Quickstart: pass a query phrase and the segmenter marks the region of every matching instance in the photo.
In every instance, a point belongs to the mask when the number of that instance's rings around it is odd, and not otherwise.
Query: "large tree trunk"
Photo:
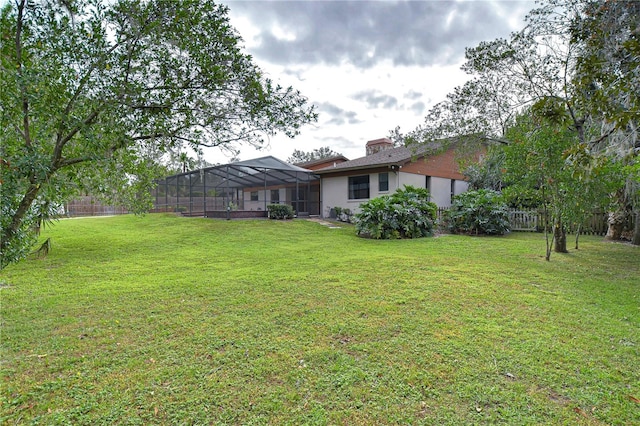
[[[605,238],[608,240],[618,241],[622,239],[625,223],[629,213],[627,206],[627,197],[626,199],[624,188],[620,188],[613,194],[613,199],[615,203],[615,206],[613,210],[609,212],[607,220],[608,228]]]
[[[633,235],[631,243],[634,245],[640,245],[640,210],[639,210],[635,212],[635,222]]]
[[[567,246],[567,242],[566,231],[563,225],[562,220],[558,218],[555,222],[553,232],[554,230],[554,251],[557,253],[568,253]]]
[[[609,212],[608,219],[608,229],[605,239],[617,241],[622,239],[622,235],[624,228],[625,220],[627,216],[627,211],[623,210],[619,210],[615,211]]]
[[[40,184],[32,184],[26,192],[18,208],[14,214],[10,225],[3,230],[0,239],[0,254],[5,253],[5,251],[11,244],[15,235],[22,225],[23,219],[39,193],[40,188]]]

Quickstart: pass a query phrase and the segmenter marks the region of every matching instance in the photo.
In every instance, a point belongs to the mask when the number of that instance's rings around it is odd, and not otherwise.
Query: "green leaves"
[[[268,204],[267,207],[268,215],[270,219],[278,220],[293,219],[294,217],[294,211],[292,206],[287,204]]]
[[[454,233],[475,234],[502,235],[510,231],[510,224],[507,206],[499,192],[486,189],[468,191],[455,196],[451,207],[448,211],[446,217],[448,229]]]
[[[324,147],[321,147],[308,152],[303,151],[295,149],[292,154],[287,160],[287,162],[292,164],[308,162],[341,155],[341,154],[334,151],[328,146]]]
[[[640,3],[633,1],[595,1],[585,3],[582,19],[576,21],[571,31],[575,42],[583,46],[577,65],[576,83],[577,89],[583,93],[586,108],[592,113],[605,116],[606,120],[615,123],[617,128],[623,130],[630,124],[638,122],[640,111],[640,96],[638,92],[640,81],[637,70],[640,66],[640,38],[637,33],[640,23]]]
[[[359,235],[377,239],[416,238],[428,236],[432,234],[435,223],[437,208],[435,204],[429,201],[429,193],[427,189],[405,185],[404,189],[398,189],[393,195],[387,195],[372,199],[360,206],[361,212],[355,215],[356,231]]]

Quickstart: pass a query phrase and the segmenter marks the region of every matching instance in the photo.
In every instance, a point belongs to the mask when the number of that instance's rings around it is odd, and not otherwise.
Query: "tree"
[[[478,134],[508,142],[513,140],[508,131],[516,122],[516,118],[522,122],[524,112],[538,116],[535,128],[525,129],[519,137],[540,145],[531,149],[536,153],[543,145],[545,149],[552,147],[552,134],[560,132],[556,124],[563,123],[562,140],[570,145],[569,139],[573,137],[575,144],[585,140],[585,120],[570,81],[576,61],[575,49],[570,42],[569,28],[565,29],[556,9],[544,6],[531,12],[527,18],[528,25],[520,31],[512,34],[509,38],[480,43],[477,47],[467,49],[463,69],[474,77],[447,97],[447,100],[435,106],[426,117],[425,124],[417,129],[412,137],[418,140],[429,140],[442,137],[451,137],[457,134]],[[523,169],[535,173],[529,186],[549,189],[543,183],[549,177],[562,172],[562,151],[552,150],[545,154]],[[562,222],[562,215],[560,210],[554,211],[555,251],[566,252],[566,228]],[[560,200],[555,196],[553,206],[559,207]],[[550,159],[549,154],[558,155],[556,159]],[[556,195],[560,194],[558,187],[554,187]],[[539,169],[543,162],[546,168]],[[541,125],[550,127],[542,130]]]
[[[291,164],[308,162],[322,159],[329,158],[342,155],[342,154],[335,152],[329,146],[315,149],[313,151],[307,152],[295,149],[290,157],[286,161]]]
[[[561,115],[554,116],[554,121],[544,112],[538,104],[516,119],[516,124],[508,129],[506,137],[513,142],[505,148],[505,183],[518,192],[528,193],[532,190],[540,201],[543,212],[546,246],[546,260],[550,260],[552,245],[554,252],[567,253],[567,230],[570,224],[584,220],[584,213],[592,211],[604,197],[604,191],[599,192],[600,180],[588,180],[582,178],[591,174],[580,173],[584,163],[576,159],[584,145],[580,144],[572,131],[566,127],[566,121],[570,120],[567,113],[563,122]],[[584,196],[597,193],[601,196],[597,197]],[[552,236],[550,240],[548,230],[552,230]]]
[[[573,129],[580,140],[584,139],[585,119],[571,81],[577,59],[577,49],[571,42],[572,37],[569,26],[570,18],[577,10],[576,2],[566,2],[565,9],[560,9],[552,1],[530,12],[526,18],[527,24],[522,30],[512,33],[510,38],[481,42],[478,46],[466,49],[466,62],[461,68],[473,78],[447,96],[446,100],[434,106],[428,113],[423,124],[409,135],[415,141],[426,141],[462,135],[478,134],[503,140],[505,133],[521,112],[541,101],[552,100],[555,107],[569,112]]]
[[[209,167],[213,165],[205,160],[197,151],[195,159],[189,152],[183,151],[177,151],[175,152],[170,152],[162,159],[159,162],[166,166],[167,171],[165,175],[184,173],[193,170]]]
[[[505,158],[504,149],[504,145],[489,146],[486,154],[478,161],[470,164],[462,171],[469,185],[469,189],[474,190],[487,189],[497,191],[501,191],[503,187],[504,164]]]
[[[602,124],[603,132],[612,135],[594,147],[600,153],[620,163],[622,170],[628,170],[624,181],[625,187],[616,192],[617,207],[609,216],[609,237],[619,240],[627,214],[627,205],[635,214],[636,227],[632,243],[640,245],[640,186],[632,165],[637,164],[640,153],[640,139],[637,134],[640,123],[640,75],[637,71],[640,67],[640,2],[632,1],[599,1],[586,2],[582,19],[576,21],[572,28],[573,38],[583,46],[578,61],[575,83],[578,89],[584,95],[586,108],[594,115],[603,117]]]
[[[640,117],[640,76],[637,71],[640,66],[640,2],[631,1],[592,0],[584,3],[580,17],[575,20],[571,28],[571,33],[575,42],[580,44],[581,48],[577,63],[577,70],[575,84],[586,100],[585,104],[593,114],[603,116],[608,123],[623,131],[629,130],[629,124],[637,126]],[[610,140],[614,144],[623,142],[619,140]]]
[[[41,205],[55,206],[80,189],[117,196],[137,211],[149,206],[148,190],[155,175],[152,163],[161,153],[186,147],[197,151],[203,147],[226,147],[241,143],[260,146],[266,137],[281,131],[291,137],[299,133],[301,126],[317,119],[314,109],[295,89],[281,87],[265,77],[240,46],[241,38],[230,25],[226,6],[198,0],[123,0],[108,2],[93,0],[35,2],[16,0],[3,7],[0,14],[1,59],[0,88],[0,150],[2,172],[1,267],[24,256],[33,241],[32,227]]]
[[[637,68],[637,14],[625,12],[616,13],[609,18],[617,23],[616,18],[625,17],[625,25],[611,24],[608,28],[618,26],[625,39],[625,54],[597,56],[588,60],[589,43],[578,35],[590,35],[588,31],[579,32],[582,23],[597,15],[589,12],[593,4],[623,3],[627,2],[593,2],[586,0],[548,0],[528,14],[526,27],[507,38],[482,43],[466,51],[466,62],[463,67],[472,77],[469,81],[449,94],[446,100],[433,107],[426,116],[425,123],[406,136],[406,140],[418,143],[427,143],[435,139],[474,134],[505,141],[507,130],[523,112],[536,106],[549,125],[561,119],[565,128],[575,140],[574,146],[579,146],[595,161],[613,147],[623,147],[635,149],[634,159],[638,149],[637,127],[633,119],[629,121],[627,111],[637,118]],[[589,81],[591,73],[596,76],[596,85],[607,86],[601,93],[613,100],[613,105],[620,105],[631,100],[632,109],[609,108],[610,115],[595,107],[598,97],[583,83]],[[608,64],[600,81],[593,70],[598,60],[603,60]],[[622,83],[615,85],[613,80],[634,72],[632,84]],[[635,9],[626,5],[615,7],[620,10]],[[596,45],[604,43],[597,31],[594,37],[600,38]],[[597,17],[592,25],[601,25]],[[607,80],[605,76],[616,76]]]

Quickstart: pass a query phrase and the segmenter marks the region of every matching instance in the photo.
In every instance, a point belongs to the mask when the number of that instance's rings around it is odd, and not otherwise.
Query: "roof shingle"
[[[442,145],[439,143],[434,143],[414,149],[402,146],[379,151],[379,152],[324,168],[316,170],[315,173],[320,174],[336,171],[354,170],[395,165],[403,165],[422,156],[427,152],[432,152],[438,149]]]

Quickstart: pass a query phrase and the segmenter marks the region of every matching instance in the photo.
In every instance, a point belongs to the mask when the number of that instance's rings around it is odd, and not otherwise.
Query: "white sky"
[[[246,146],[240,146],[240,160],[270,155],[286,160],[295,149],[306,151],[327,146],[351,159],[363,156],[366,141],[387,136],[397,125],[404,131],[410,131],[422,122],[429,108],[466,81],[467,77],[459,68],[464,61],[464,47],[475,47],[480,41],[509,36],[509,32],[522,29],[524,15],[536,5],[530,1],[471,0],[467,1],[300,1],[280,2],[227,0],[231,23],[244,39],[245,48],[271,79],[285,86],[293,86],[318,107],[319,119],[316,124],[306,126],[294,140],[280,135],[271,138],[269,146],[259,151]],[[212,149],[205,152],[205,159],[215,163],[228,163],[228,155]]]

